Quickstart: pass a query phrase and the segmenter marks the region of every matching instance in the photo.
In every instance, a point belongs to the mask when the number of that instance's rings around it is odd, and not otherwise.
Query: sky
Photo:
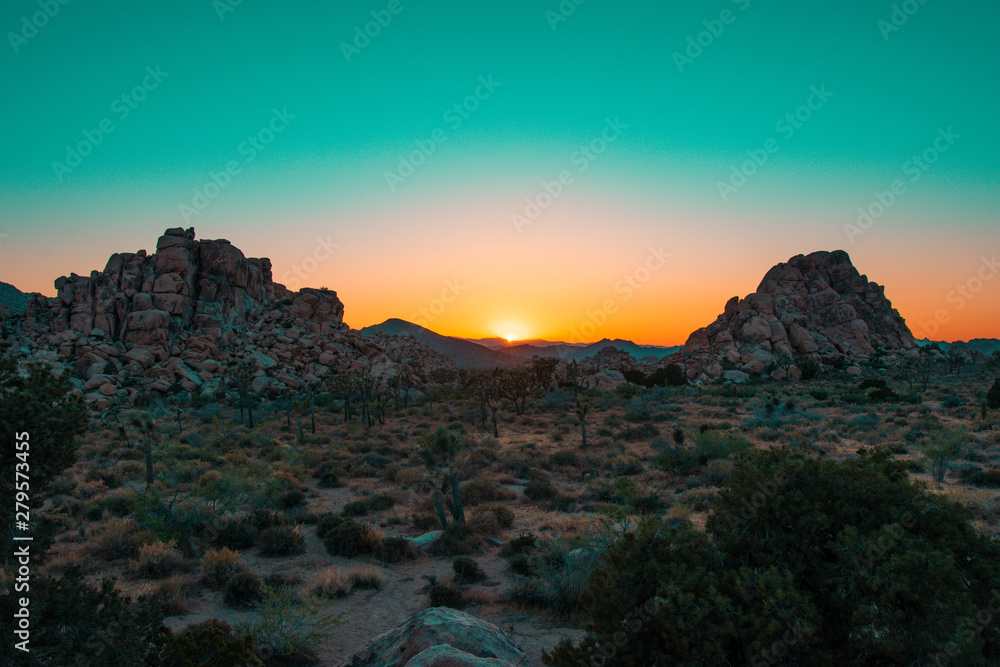
[[[675,345],[714,320],[730,297],[752,293],[769,267],[800,253],[844,248],[860,271],[882,285],[917,337],[947,340],[1000,336],[1000,124],[1000,4],[968,0],[847,0],[835,3],[734,0],[611,3],[607,0],[276,2],[261,0],[187,0],[159,3],[8,0],[0,9],[0,123],[0,280],[52,296],[55,277],[103,268],[111,252],[150,250],[166,227],[194,227],[199,238],[227,238],[249,256],[272,258],[275,279],[292,288],[323,285],[338,292],[354,329],[399,316],[448,335],[589,340],[624,338],[647,344]]]

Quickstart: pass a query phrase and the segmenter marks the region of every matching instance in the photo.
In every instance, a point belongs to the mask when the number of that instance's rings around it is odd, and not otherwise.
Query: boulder
[[[470,665],[520,666],[525,664],[525,654],[500,628],[464,612],[446,607],[433,607],[418,613],[401,626],[377,636],[366,648],[342,662],[342,667],[403,667],[409,665],[423,666]],[[411,662],[430,648],[438,648],[415,663]],[[468,662],[473,659],[485,659],[494,661],[484,663]],[[449,658],[466,662],[445,662]]]

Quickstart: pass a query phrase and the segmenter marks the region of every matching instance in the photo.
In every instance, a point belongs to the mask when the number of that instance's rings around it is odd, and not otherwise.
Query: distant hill
[[[8,308],[10,313],[23,313],[26,307],[28,295],[21,292],[13,286],[4,282],[0,282],[0,312]]]
[[[449,357],[461,368],[480,368],[515,365],[531,359],[533,356],[552,357],[568,360],[580,360],[594,355],[604,348],[615,347],[638,359],[646,357],[662,358],[678,351],[680,347],[644,346],[625,340],[603,340],[592,344],[576,345],[561,342],[539,341],[509,343],[502,339],[485,338],[477,342],[467,339],[445,336],[404,320],[393,318],[379,324],[361,329],[362,335],[368,337],[377,332],[393,335],[409,335],[432,349]],[[491,346],[498,341],[502,342],[495,349]]]
[[[984,355],[988,356],[994,352],[1000,350],[1000,340],[992,338],[988,339],[981,338],[977,339],[973,339],[967,342],[963,341],[946,342],[944,341],[933,341],[926,339],[916,341],[921,347],[936,343],[942,351],[947,351],[954,346],[960,346],[969,352],[978,352]]]
[[[361,333],[363,337],[370,337],[377,332],[392,335],[408,335],[436,351],[449,357],[461,368],[487,368],[499,365],[506,366],[513,365],[509,359],[505,359],[503,354],[479,344],[457,338],[444,336],[418,325],[396,318],[391,318],[380,324],[362,328]]]

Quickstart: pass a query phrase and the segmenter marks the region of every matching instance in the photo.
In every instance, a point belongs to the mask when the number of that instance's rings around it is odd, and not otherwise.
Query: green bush
[[[304,537],[300,528],[296,526],[276,526],[262,531],[259,536],[260,555],[271,557],[282,557],[300,554],[305,552],[305,544]]]
[[[528,498],[535,501],[548,500],[554,499],[558,494],[556,489],[550,481],[539,478],[535,478],[530,480],[525,486],[524,491],[524,495]]]
[[[254,546],[257,538],[258,530],[249,517],[244,515],[225,517],[219,523],[217,527],[214,542],[216,546],[237,550],[250,548]]]
[[[498,483],[494,478],[486,477],[478,477],[461,485],[461,494],[464,505],[471,507],[487,503],[513,499],[515,494]]]
[[[253,620],[238,626],[238,630],[251,636],[260,651],[271,658],[267,664],[284,665],[316,664],[319,650],[324,646],[336,628],[343,624],[343,614],[331,614],[325,610],[322,601],[315,597],[301,598],[290,588],[279,590],[268,589],[256,605]]]
[[[353,520],[332,515],[326,515],[320,519],[317,525],[317,533],[323,541],[328,552],[332,555],[341,555],[349,558],[364,554],[376,554],[382,543],[381,535],[372,527],[366,524],[359,523]]]
[[[290,509],[306,505],[306,498],[304,493],[298,489],[292,489],[282,494],[278,500],[278,506],[283,509]]]
[[[587,619],[588,636],[576,647],[567,641],[542,657],[548,665],[569,666],[602,659],[602,664],[774,664],[783,651],[782,664],[808,665],[851,664],[995,664],[1000,657],[1000,627],[975,620],[1000,591],[1000,545],[971,527],[965,509],[911,481],[904,465],[891,460],[887,451],[873,450],[843,462],[809,458],[789,449],[752,451],[738,461],[715,502],[704,534],[685,522],[646,521],[611,543],[588,582],[581,604]]]
[[[735,432],[712,430],[707,430],[696,434],[696,450],[699,460],[706,462],[716,459],[726,459],[737,453],[753,448],[753,443],[745,437]]]
[[[513,510],[506,506],[499,503],[486,503],[477,507],[477,512],[484,513],[492,513],[496,518],[497,522],[500,527],[506,529],[512,527],[515,517]]]
[[[239,571],[228,580],[223,589],[223,600],[226,605],[238,609],[249,609],[263,598],[265,590],[261,577],[248,571]]]
[[[461,609],[464,605],[464,596],[461,588],[453,583],[447,582],[445,583],[435,584],[430,588],[429,595],[429,607],[448,607],[457,609]]]
[[[479,581],[485,578],[485,574],[482,570],[477,562],[472,558],[467,556],[460,556],[453,561],[452,566],[456,579],[461,582],[469,583]]]
[[[987,404],[989,408],[994,409],[1000,408],[1000,378],[997,378],[987,393]]]
[[[118,592],[113,578],[104,579],[98,588],[87,584],[79,568],[71,567],[59,579],[33,572],[30,584],[30,594],[0,594],[0,612],[7,627],[4,639],[0,644],[0,663],[9,665],[26,664],[60,667],[70,665],[101,667],[133,667],[154,663],[167,632],[162,626],[163,610],[148,597],[140,597],[134,601]],[[14,632],[17,623],[11,622],[18,610],[19,597],[30,597],[30,653],[26,654],[14,647],[21,640]]]
[[[404,537],[390,537],[382,540],[381,546],[379,547],[378,554],[379,559],[387,563],[399,563],[405,560],[412,560],[416,558],[417,554],[416,549],[411,541]]]
[[[181,633],[176,635],[167,628],[159,663],[161,667],[262,667],[264,663],[258,657],[252,636],[246,635],[236,636],[228,624],[215,618],[190,626]]]

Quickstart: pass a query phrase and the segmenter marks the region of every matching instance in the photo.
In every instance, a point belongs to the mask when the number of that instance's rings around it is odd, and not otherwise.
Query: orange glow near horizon
[[[356,216],[336,234],[329,220],[296,221],[296,234],[275,235],[272,227],[235,223],[198,227],[198,238],[228,238],[249,256],[270,256],[275,280],[291,287],[328,285],[345,303],[345,321],[355,329],[398,317],[445,335],[474,338],[499,336],[511,341],[538,339],[584,342],[620,338],[641,344],[682,345],[693,330],[711,324],[730,297],[751,294],[771,266],[803,251],[846,249],[860,271],[886,287],[886,294],[917,336],[949,341],[1000,337],[1000,277],[990,268],[996,233],[984,229],[978,238],[953,238],[942,228],[903,236],[872,232],[852,247],[836,224],[822,226],[828,233],[816,235],[816,227],[762,234],[760,225],[749,220],[740,225],[694,216],[670,217],[643,207],[568,205],[550,210],[534,225],[518,234],[509,221],[512,202],[498,201],[407,208]],[[152,224],[101,237],[86,229],[64,233],[58,240],[31,237],[31,229],[5,239],[0,279],[22,290],[54,295],[53,279],[73,271],[81,275],[103,268],[112,251],[153,250],[162,227],[152,232]],[[337,244],[325,261],[311,262],[323,240]],[[379,234],[389,223],[401,230],[389,237]],[[629,218],[630,225],[614,228],[615,217]]]

